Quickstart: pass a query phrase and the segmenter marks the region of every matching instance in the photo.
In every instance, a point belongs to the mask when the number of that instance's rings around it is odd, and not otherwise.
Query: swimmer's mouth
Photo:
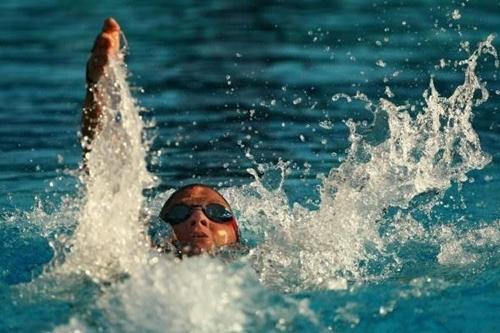
[[[197,239],[208,238],[208,235],[204,233],[200,232],[195,232],[191,234],[191,237]]]

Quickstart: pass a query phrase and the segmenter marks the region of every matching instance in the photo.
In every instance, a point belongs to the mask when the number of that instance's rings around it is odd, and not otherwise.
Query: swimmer
[[[201,184],[193,184],[181,188],[171,195],[161,210],[160,217],[164,222],[169,223],[173,230],[172,238],[170,242],[174,247],[176,252],[180,255],[184,254],[189,256],[204,253],[212,253],[218,248],[226,246],[233,246],[239,244],[239,234],[236,220],[229,204],[223,196],[211,187]],[[105,72],[106,66],[113,57],[120,57],[120,25],[112,18],[107,18],[104,23],[101,33],[96,38],[87,64],[86,75],[86,95],[83,108],[81,134],[85,162],[86,154],[90,151],[93,139],[98,135],[103,114],[100,101],[104,99],[105,91],[101,91],[97,83],[99,79]]]
[[[221,194],[208,186],[201,184],[192,184],[181,188],[171,195],[164,205],[160,213],[160,218],[171,225],[174,232],[175,238],[172,243],[183,253],[190,255],[195,255],[204,252],[210,252],[219,247],[238,244],[239,240],[238,226],[229,204]]]

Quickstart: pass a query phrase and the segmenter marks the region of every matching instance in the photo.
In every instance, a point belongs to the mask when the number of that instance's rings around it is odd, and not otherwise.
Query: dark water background
[[[156,122],[149,134],[156,137],[152,146],[149,169],[163,181],[150,195],[193,181],[222,186],[245,184],[253,179],[245,170],[259,163],[275,163],[280,159],[292,162],[285,189],[292,201],[317,200],[318,175],[325,174],[340,164],[349,145],[346,119],[371,121],[373,116],[359,103],[332,102],[335,93],[355,94],[358,90],[376,102],[389,86],[395,97],[389,99],[399,104],[407,102],[418,105],[432,75],[441,94],[448,95],[463,81],[463,72],[452,63],[467,58],[466,41],[472,50],[490,34],[500,32],[500,1],[144,1],[25,1],[3,0],[0,7],[0,284],[12,285],[31,280],[52,257],[46,241],[22,225],[12,226],[6,222],[8,214],[32,210],[38,200],[57,207],[61,196],[75,192],[75,179],[67,171],[77,169],[81,156],[78,134],[84,89],[85,63],[92,43],[105,17],[114,16],[121,25],[129,44],[128,65],[136,91],[136,96],[148,111],[144,118]],[[436,295],[403,304],[393,320],[371,318],[369,310],[360,324],[339,324],[339,330],[390,331],[419,327],[418,331],[469,331],[478,323],[480,331],[494,331],[499,328],[499,287],[498,242],[489,254],[497,257],[479,278],[471,273],[463,277],[463,288],[449,291],[445,303]],[[500,86],[492,57],[485,57],[478,67],[478,75],[489,84],[490,100],[474,110],[473,124],[484,149],[494,159],[484,170],[471,172],[473,181],[464,184],[460,194],[463,205],[453,205],[437,214],[446,218],[463,217],[470,223],[491,223],[500,219]],[[368,286],[353,296],[348,293],[337,295],[339,302],[344,298],[369,305],[374,294],[388,286]],[[321,298],[329,295],[319,294],[316,301],[316,310],[327,318],[335,315]],[[384,128],[376,128],[369,135],[384,138]],[[11,310],[1,305],[0,316],[5,318]],[[51,328],[34,324],[32,330]],[[319,125],[331,121],[331,130]],[[448,196],[459,190],[454,185]],[[436,315],[445,311],[445,320]],[[441,58],[447,66],[439,68]]]

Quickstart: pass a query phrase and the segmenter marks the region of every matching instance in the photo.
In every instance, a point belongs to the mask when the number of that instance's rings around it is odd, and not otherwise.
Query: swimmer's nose
[[[192,227],[200,226],[207,227],[208,225],[208,220],[201,208],[194,208],[194,210],[190,217],[189,222]]]

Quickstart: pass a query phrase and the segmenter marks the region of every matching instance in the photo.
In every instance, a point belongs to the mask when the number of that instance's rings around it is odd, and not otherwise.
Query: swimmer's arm
[[[95,136],[99,129],[100,121],[102,114],[102,110],[101,103],[98,101],[103,97],[99,93],[97,87],[91,82],[87,82],[86,94],[83,107],[82,114],[81,130],[83,154],[85,160],[86,153],[90,152],[90,147],[93,140]]]
[[[97,37],[94,43],[86,68],[86,93],[82,113],[82,123],[81,130],[84,161],[86,153],[90,151],[91,145],[93,140],[100,129],[103,113],[102,107],[104,99],[104,95],[97,85],[98,80],[104,73],[104,68],[108,63],[110,58],[115,56],[119,53],[120,37],[120,27],[114,19],[110,18],[105,20],[101,33]]]

